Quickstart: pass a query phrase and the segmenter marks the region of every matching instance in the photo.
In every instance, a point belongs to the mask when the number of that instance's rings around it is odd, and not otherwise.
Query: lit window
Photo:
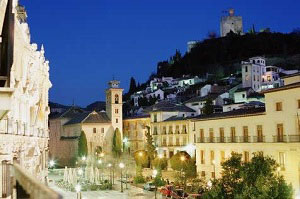
[[[202,171],[201,173],[201,177],[205,178],[205,171]]]
[[[101,128],[101,132],[103,135],[104,132],[104,128]]]
[[[225,151],[221,151],[220,154],[221,158],[221,162],[224,162],[225,160]]]
[[[154,114],[154,122],[157,122],[157,114]]]
[[[201,150],[200,154],[201,152],[200,156],[201,154],[200,158],[201,156],[201,164],[205,164],[205,155],[204,150]]]
[[[210,151],[210,157],[211,163],[212,165],[215,158],[214,151]]]
[[[285,153],[283,152],[279,152],[279,164],[281,168],[284,168],[285,166]]]
[[[277,102],[276,105],[276,111],[282,111],[282,102]]]
[[[249,162],[249,152],[248,151],[244,151],[244,162]]]

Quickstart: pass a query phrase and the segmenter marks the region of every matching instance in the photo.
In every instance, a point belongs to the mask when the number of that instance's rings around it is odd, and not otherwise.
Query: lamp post
[[[109,176],[111,184],[112,184],[111,170],[112,163],[111,165],[110,162],[107,166],[109,169]]]
[[[216,164],[215,160],[212,160],[213,167],[214,171],[214,175],[213,178],[216,179],[216,175],[215,164]]]
[[[122,171],[125,166],[124,163],[120,163],[119,165],[120,169],[121,179],[121,192],[123,192],[123,188],[122,175]]]
[[[125,152],[127,143],[128,143],[128,138],[126,136],[123,140],[123,152]]]
[[[153,175],[154,179],[155,179],[158,173],[158,172],[155,168],[153,171]],[[155,183],[155,199],[157,199],[157,186]],[[155,180],[154,182],[156,182]]]
[[[183,167],[183,163],[185,160],[185,156],[181,156],[180,158],[181,162],[181,170],[180,177],[182,178]]]
[[[78,183],[75,187],[75,188],[77,195],[77,199],[81,199],[82,198],[81,193],[81,187]]]

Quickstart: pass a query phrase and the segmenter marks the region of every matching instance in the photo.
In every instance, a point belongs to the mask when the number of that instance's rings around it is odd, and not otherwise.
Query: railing
[[[14,121],[7,119],[3,119],[1,120],[0,121],[0,134],[7,134],[21,136],[41,137],[49,137],[49,135],[48,130],[40,129],[37,128],[32,126],[29,129],[29,125],[26,123],[22,123],[19,121]]]
[[[252,136],[252,140],[251,141],[251,136],[238,136],[230,137],[232,136],[228,137],[197,137],[195,141],[197,143],[259,143],[263,142],[262,143],[266,142],[266,136]],[[279,143],[281,142],[285,143],[292,142],[300,142],[300,134],[298,135],[289,135],[277,136],[273,136],[272,142],[271,139],[269,142],[275,143]]]
[[[13,167],[14,176],[18,184],[20,184],[20,185],[27,194],[30,195],[30,198],[39,199],[37,198],[50,199],[62,199],[62,196],[51,189],[42,183],[38,181],[30,175],[22,168],[19,165],[15,164],[11,167]]]

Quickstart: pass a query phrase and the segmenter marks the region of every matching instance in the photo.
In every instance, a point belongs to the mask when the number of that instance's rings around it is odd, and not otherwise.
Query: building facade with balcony
[[[145,149],[145,145],[147,141],[146,139],[147,127],[150,127],[150,115],[146,114],[144,115],[131,117],[125,118],[123,120],[123,134],[124,140],[123,138],[124,149],[125,149],[130,153],[128,154],[133,154],[137,151]]]
[[[275,159],[280,166],[280,174],[284,176],[288,183],[292,183],[294,189],[298,191],[300,187],[300,155],[299,157],[300,148],[300,82],[269,90],[264,92],[265,96],[266,108],[260,108],[237,110],[219,114],[215,114],[207,116],[201,116],[191,119],[189,124],[193,131],[194,142],[196,146],[196,161],[198,174],[207,180],[216,177],[221,177],[221,163],[231,156],[231,152],[237,152],[243,154],[243,161],[249,161],[254,152],[263,152],[264,155],[270,156]]]
[[[26,12],[24,7],[20,5],[17,0],[1,0],[0,5],[0,108],[0,197],[5,198],[15,198],[13,189],[20,187],[33,197],[39,198],[33,192],[35,188],[36,193],[48,189],[42,184],[47,182],[48,170],[48,142],[49,138],[48,123],[48,115],[50,111],[48,105],[48,90],[52,86],[49,77],[49,64],[44,55],[45,52],[43,46],[39,50],[37,44],[31,43],[29,28],[26,19]]]

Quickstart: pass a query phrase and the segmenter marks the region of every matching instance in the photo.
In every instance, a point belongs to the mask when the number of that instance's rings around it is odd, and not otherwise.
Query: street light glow
[[[83,174],[83,170],[81,168],[78,170],[78,174],[81,175]]]
[[[104,157],[104,154],[103,151],[100,155],[100,157]]]
[[[159,153],[158,158],[162,159],[164,157],[162,156],[164,155],[160,154]]]
[[[49,167],[54,167],[55,165],[55,161],[54,160],[50,160],[49,165],[51,166]]]
[[[107,166],[110,167],[113,165],[109,163]]]
[[[143,154],[142,152],[139,152],[139,155],[140,157],[144,155]]]
[[[77,184],[75,187],[75,189],[77,193],[81,191],[81,185]]]
[[[212,164],[215,165],[216,163],[216,161],[214,160],[212,160]]]
[[[83,155],[82,160],[85,161],[86,159],[85,155],[84,157]]]
[[[125,167],[124,163],[120,163],[119,166],[121,169]]]
[[[153,176],[156,177],[158,173],[158,172],[155,168],[153,171]]]
[[[102,160],[98,160],[98,164],[102,164]]]
[[[180,159],[181,161],[185,161],[185,157],[183,156],[181,156]]]
[[[126,136],[123,140],[124,143],[127,143],[128,142],[128,138]]]

